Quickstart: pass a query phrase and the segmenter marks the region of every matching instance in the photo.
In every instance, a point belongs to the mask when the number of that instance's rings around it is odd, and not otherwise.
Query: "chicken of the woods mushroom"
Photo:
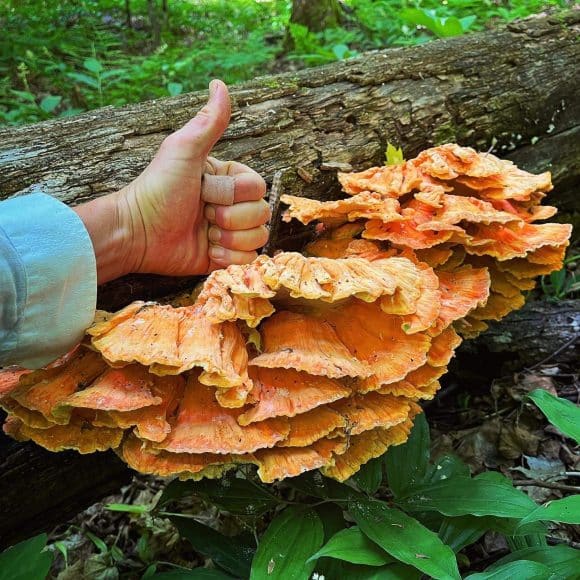
[[[421,401],[433,398],[461,337],[471,338],[486,329],[486,320],[497,320],[524,304],[523,292],[533,287],[535,277],[560,269],[571,229],[569,225],[536,222],[554,216],[555,208],[539,204],[551,187],[550,174],[533,175],[489,154],[451,144],[430,149],[399,165],[372,168],[362,172],[338,175],[347,198],[326,203],[286,195],[281,198],[289,207],[283,219],[320,223],[318,236],[302,254],[287,252],[211,273],[197,296],[181,305],[135,302],[115,314],[102,313],[76,349],[44,370],[7,369],[0,373],[0,404],[8,414],[3,430],[17,440],[31,440],[53,452],[72,448],[84,454],[113,448],[130,467],[143,473],[187,478],[215,477],[242,464],[255,464],[260,478],[267,483],[316,469],[340,482],[350,477],[366,462],[406,440]]]

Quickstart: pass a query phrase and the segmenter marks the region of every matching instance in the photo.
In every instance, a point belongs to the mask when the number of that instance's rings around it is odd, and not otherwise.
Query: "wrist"
[[[95,254],[97,267],[97,279],[99,285],[137,270],[143,254],[138,252],[137,234],[125,195],[125,190],[101,197],[73,208],[82,220],[90,236]]]

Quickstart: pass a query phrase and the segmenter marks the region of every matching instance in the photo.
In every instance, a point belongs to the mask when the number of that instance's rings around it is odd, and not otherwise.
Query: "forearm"
[[[122,204],[126,203],[121,193],[114,193],[96,199],[73,208],[82,221],[90,236],[95,254],[97,269],[97,275],[98,285],[127,274],[135,269],[134,265],[137,259],[133,254],[132,243],[135,237],[132,223],[124,217]]]

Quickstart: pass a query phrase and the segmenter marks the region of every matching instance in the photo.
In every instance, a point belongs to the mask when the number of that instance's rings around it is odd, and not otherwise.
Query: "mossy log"
[[[330,200],[340,195],[335,176],[337,166],[358,169],[382,163],[387,141],[401,145],[409,158],[430,145],[453,141],[516,160],[520,166],[536,172],[551,169],[556,187],[551,202],[569,211],[578,211],[578,202],[571,189],[580,178],[580,100],[580,76],[573,74],[580,66],[580,45],[577,41],[580,11],[560,16],[547,16],[510,24],[504,29],[433,42],[426,45],[370,53],[352,60],[296,73],[261,78],[232,88],[234,111],[230,127],[214,151],[216,156],[245,162],[261,173],[274,188],[275,225],[279,216],[275,196],[283,192]],[[164,137],[191,117],[206,99],[206,93],[194,93],[160,101],[152,101],[118,109],[106,108],[75,117],[0,131],[0,199],[42,190],[74,205],[121,188],[143,169]],[[5,545],[63,521],[126,482],[130,474],[111,453],[82,456],[73,453],[51,454],[31,444],[16,444],[0,438],[0,544]],[[134,276],[100,288],[99,307],[115,309],[135,298],[154,298],[194,284],[194,279],[174,279],[151,276]],[[523,310],[525,316],[515,324],[507,320],[511,332],[526,324],[532,335],[542,321],[544,333],[555,335],[551,345],[555,345],[563,322],[544,310],[536,314],[533,306]],[[274,226],[271,248],[298,248],[310,234],[308,229],[293,225],[281,228]],[[518,342],[524,350],[529,347],[525,338]]]

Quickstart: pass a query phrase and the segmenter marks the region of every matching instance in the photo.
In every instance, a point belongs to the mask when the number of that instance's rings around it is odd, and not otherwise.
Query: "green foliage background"
[[[0,124],[21,124],[70,115],[107,105],[119,106],[205,88],[212,78],[220,78],[231,84],[269,73],[322,64],[355,56],[365,50],[422,43],[436,37],[451,36],[481,29],[541,11],[547,7],[564,8],[573,4],[567,0],[415,0],[345,0],[345,19],[342,27],[314,34],[301,25],[288,26],[292,3],[288,0],[169,0],[167,17],[162,26],[160,45],[154,43],[146,0],[131,0],[131,27],[126,23],[125,0],[81,0],[62,2],[54,0],[4,0],[0,5]],[[162,0],[155,0],[159,14]]]

